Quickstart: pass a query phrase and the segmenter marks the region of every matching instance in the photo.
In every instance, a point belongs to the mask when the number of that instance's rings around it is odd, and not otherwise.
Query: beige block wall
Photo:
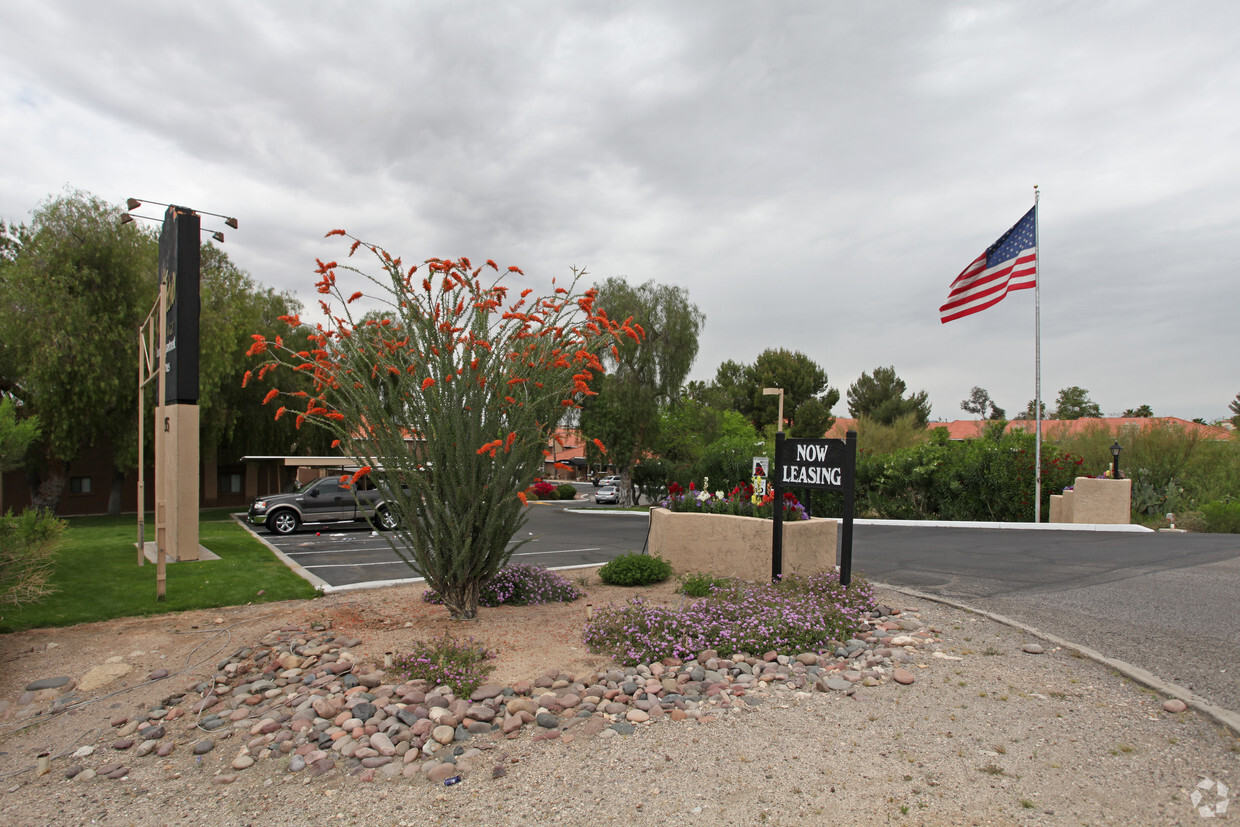
[[[174,404],[156,407],[156,542],[165,553],[169,562],[192,561],[199,559],[199,507],[200,503],[199,424],[198,405]]]
[[[1115,480],[1077,477],[1074,483],[1070,520],[1075,523],[1098,524],[1129,524],[1131,520],[1131,479]]]
[[[1052,494],[1050,497],[1049,514],[1049,522],[1054,523],[1066,522],[1062,516],[1064,495],[1056,495]]]
[[[747,517],[691,513],[674,513],[666,509],[651,509],[650,553],[666,559],[677,573],[699,572],[751,581],[767,581],[771,576],[772,521]],[[839,520],[816,518],[812,520],[784,523],[782,573],[814,574],[835,568]]]

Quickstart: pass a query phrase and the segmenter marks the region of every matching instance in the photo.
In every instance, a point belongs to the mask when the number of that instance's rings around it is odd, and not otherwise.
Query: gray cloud
[[[338,253],[321,235],[339,225],[412,259],[465,254],[561,276],[576,264],[595,274],[683,284],[708,317],[695,377],[708,379],[722,359],[751,360],[765,347],[799,348],[824,365],[841,390],[864,371],[892,363],[912,388],[929,390],[936,417],[955,418],[971,385],[983,385],[1012,413],[1033,397],[1033,296],[1022,293],[979,315],[941,326],[936,313],[954,275],[1029,208],[1034,183],[1043,187],[1043,398],[1068,385],[1084,385],[1108,413],[1148,402],[1158,414],[1219,418],[1235,393],[1235,312],[1240,296],[1227,253],[1237,220],[1235,142],[1240,67],[1234,38],[1240,7],[1203,0],[1180,4],[870,3],[416,3],[11,4],[0,8],[0,27],[10,33],[0,60],[0,114],[8,149],[0,178],[0,217],[21,220],[42,199],[70,184],[119,202],[131,194],[239,216],[243,227],[227,235],[230,255],[262,282],[313,301],[313,259]]]

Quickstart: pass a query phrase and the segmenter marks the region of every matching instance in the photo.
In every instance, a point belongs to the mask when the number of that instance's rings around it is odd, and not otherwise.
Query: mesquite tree
[[[313,392],[269,390],[264,403],[282,403],[274,415],[330,428],[343,452],[361,467],[348,481],[355,485],[368,474],[386,493],[397,526],[388,539],[394,550],[437,591],[454,619],[476,617],[479,591],[511,557],[510,541],[524,522],[524,490],[540,475],[549,435],[568,411],[593,392],[588,383],[604,369],[597,354],[623,336],[639,337],[630,325],[613,321],[595,305],[596,290],[577,290],[584,272],[575,270],[570,285],[538,299],[530,288],[511,298],[505,281],[525,275],[515,266],[502,273],[492,260],[475,269],[467,259],[431,259],[409,268],[380,248],[333,229],[328,235],[352,238],[349,257],[360,249],[372,253],[379,268],[378,276],[335,261],[318,263],[320,306],[331,324],[308,330],[295,315],[284,319],[305,342],[255,335],[250,355],[263,354],[258,379],[289,369],[313,376]],[[373,289],[346,291],[337,281],[338,272],[370,283]],[[365,297],[370,312],[354,311]]]

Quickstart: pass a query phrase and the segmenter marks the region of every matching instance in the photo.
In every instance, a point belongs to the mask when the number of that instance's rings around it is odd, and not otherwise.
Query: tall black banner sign
[[[777,433],[775,457],[770,477],[774,495],[772,553],[772,581],[778,581],[782,576],[782,556],[783,492],[792,487],[814,489],[839,490],[843,492],[843,523],[839,549],[840,582],[845,586],[849,585],[851,577],[853,521],[855,498],[856,431],[848,431],[845,439],[785,439],[782,432]]]
[[[164,404],[197,404],[199,397],[200,233],[200,218],[195,212],[170,205],[166,212],[159,247],[159,278],[168,288],[168,304],[165,322],[167,343],[162,367],[167,372]]]

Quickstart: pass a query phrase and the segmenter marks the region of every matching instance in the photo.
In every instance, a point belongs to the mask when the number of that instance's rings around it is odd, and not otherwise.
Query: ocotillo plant
[[[408,268],[379,247],[335,230],[327,234],[351,239],[350,258],[360,249],[374,255],[379,275],[333,261],[318,263],[320,306],[329,323],[309,328],[297,316],[283,317],[291,329],[289,339],[256,336],[249,353],[264,357],[256,378],[279,377],[281,370],[308,371],[314,378],[314,392],[271,390],[264,403],[283,402],[274,414],[333,429],[342,452],[362,466],[349,480],[355,484],[368,473],[387,492],[398,527],[389,537],[392,547],[438,592],[453,618],[476,617],[479,590],[511,557],[510,541],[525,521],[523,492],[542,472],[548,437],[569,410],[591,393],[589,382],[604,369],[596,354],[623,336],[640,337],[630,324],[613,321],[595,303],[595,289],[578,290],[585,273],[574,269],[569,287],[556,287],[550,297],[534,297],[530,288],[511,298],[505,281],[524,275],[516,266],[503,271],[491,260],[476,268],[466,259],[432,259]],[[337,273],[369,283],[368,290],[344,291]],[[362,299],[376,308],[362,315],[355,310]]]

